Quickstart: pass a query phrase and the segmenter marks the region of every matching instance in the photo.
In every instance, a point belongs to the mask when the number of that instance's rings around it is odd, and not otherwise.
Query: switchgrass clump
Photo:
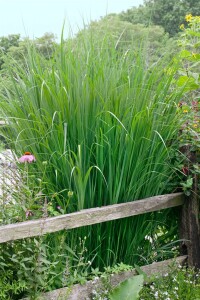
[[[145,52],[142,45],[135,51],[119,51],[111,38],[106,37],[99,42],[90,34],[66,42],[62,40],[53,57],[48,61],[41,57],[31,45],[28,49],[24,67],[12,64],[10,69],[9,86],[5,84],[1,99],[1,112],[9,126],[4,134],[11,148],[19,157],[27,150],[37,158],[34,164],[36,183],[40,180],[42,193],[55,210],[60,209],[64,214],[92,207],[98,207],[130,201],[169,192],[168,183],[173,172],[169,160],[174,138],[178,131],[178,121],[176,111],[176,104],[182,95],[173,91],[173,75],[165,72],[162,61],[147,68],[144,61]],[[174,240],[175,219],[166,226],[169,211],[157,214],[152,213],[70,231],[66,242],[72,246],[78,243],[79,238],[87,237],[87,248],[94,263],[99,267],[123,261],[129,264],[140,261],[147,262],[152,245],[144,236],[153,236],[158,225],[168,227],[168,241],[170,235]],[[44,162],[46,162],[45,177],[44,174]]]

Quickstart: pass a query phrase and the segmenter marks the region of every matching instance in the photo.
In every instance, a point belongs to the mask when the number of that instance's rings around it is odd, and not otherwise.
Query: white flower
[[[158,291],[156,291],[154,295],[156,299],[157,297],[158,299]]]
[[[173,282],[176,282],[177,280],[175,276],[173,279]]]
[[[165,295],[168,295],[168,292],[167,291],[162,293]]]
[[[179,264],[178,267],[180,269],[182,269],[182,265]]]
[[[153,290],[156,288],[152,285],[150,285],[150,288]]]

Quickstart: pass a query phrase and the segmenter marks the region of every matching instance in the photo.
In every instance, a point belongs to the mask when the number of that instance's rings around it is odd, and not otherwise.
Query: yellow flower
[[[196,128],[199,126],[197,124],[193,124],[193,127]]]
[[[183,113],[188,113],[188,110],[185,109],[184,111],[183,109]]]
[[[180,27],[181,30],[185,29],[184,28],[184,24],[181,24]]]
[[[192,19],[192,14],[189,14],[185,16],[185,18],[186,22],[190,22]]]

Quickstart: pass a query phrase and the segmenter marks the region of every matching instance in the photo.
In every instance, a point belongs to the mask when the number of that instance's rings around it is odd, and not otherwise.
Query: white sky
[[[79,28],[83,27],[83,20],[87,24],[92,20],[97,20],[102,16],[104,16],[109,13],[118,13],[126,10],[134,6],[139,6],[139,4],[143,4],[143,0],[0,0],[0,36],[6,36],[10,34],[15,34],[20,33],[22,37],[29,36],[30,38],[41,37],[46,32],[52,32],[59,38],[64,21],[65,19],[65,34],[67,37],[69,30],[69,24],[72,28],[73,32],[77,32]]]

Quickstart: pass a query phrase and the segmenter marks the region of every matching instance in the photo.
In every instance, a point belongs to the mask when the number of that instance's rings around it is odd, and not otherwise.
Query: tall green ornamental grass
[[[158,63],[152,67],[145,65],[143,46],[136,51],[119,52],[109,36],[101,41],[93,40],[92,34],[86,38],[82,37],[66,42],[62,41],[51,60],[46,61],[30,46],[28,50],[28,55],[23,66],[12,63],[10,70],[10,79],[13,83],[4,87],[4,92],[1,96],[1,111],[9,125],[6,134],[9,145],[19,157],[27,150],[35,155],[37,161],[34,165],[35,186],[42,177],[42,192],[55,209],[59,206],[65,214],[83,209],[132,201],[168,192],[167,186],[172,172],[169,162],[174,137],[178,132],[176,108],[180,95],[172,91],[173,74],[169,75],[164,70],[164,64]],[[163,227],[169,211],[161,213],[153,213],[73,230],[69,232],[67,242],[72,248],[85,236],[90,260],[96,261],[96,266],[109,265],[122,261],[130,264],[138,261],[138,257],[146,256],[152,247],[151,243],[144,237],[153,235],[158,225]],[[48,163],[44,172],[44,162]],[[173,237],[173,229],[168,228]]]

